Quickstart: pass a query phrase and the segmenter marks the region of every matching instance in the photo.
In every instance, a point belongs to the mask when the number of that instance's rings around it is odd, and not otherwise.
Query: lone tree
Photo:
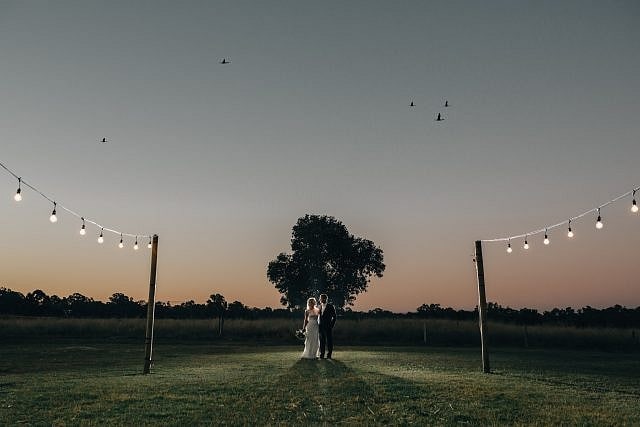
[[[320,293],[325,293],[336,307],[340,309],[353,304],[358,294],[366,291],[371,277],[382,277],[385,267],[383,260],[383,251],[370,240],[353,236],[342,223],[332,216],[306,215],[298,220],[292,231],[291,247],[292,253],[280,253],[267,267],[267,277],[281,294],[281,303],[289,308],[299,309],[305,306],[307,298],[312,296],[317,298]]]

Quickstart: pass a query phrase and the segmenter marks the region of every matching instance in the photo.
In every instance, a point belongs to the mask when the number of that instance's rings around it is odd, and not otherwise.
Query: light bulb
[[[150,250],[152,247],[152,242],[150,238],[148,245],[147,246]]]
[[[596,222],[596,228],[598,229],[602,229],[603,227],[603,223],[600,215],[599,215]]]
[[[101,229],[101,232],[97,240],[99,244],[102,244],[104,241],[103,232]]]
[[[545,233],[544,239],[543,242],[545,245],[549,245],[550,241],[547,234]]]
[[[86,233],[86,229],[85,222],[84,218],[80,218],[82,219],[82,225],[80,231],[79,230],[80,235],[84,236]]]
[[[525,248],[525,250],[529,249],[529,245],[527,239],[525,239],[523,247],[524,250]]]
[[[511,245],[509,242],[506,250],[508,254],[509,253],[512,253],[513,249],[512,250]]]
[[[637,213],[639,209],[636,203],[635,197],[632,202],[631,212],[636,213]]]
[[[54,201],[54,207],[51,215],[49,219],[51,223],[56,223],[58,219],[57,220],[56,209],[56,204]]]
[[[137,240],[136,241],[134,244],[133,249],[137,251],[139,248]]]
[[[567,234],[567,236],[570,238],[574,237],[574,234],[572,230],[571,229],[570,227]]]
[[[118,245],[118,247],[122,249],[124,246],[122,236],[121,234],[121,238],[120,241]]]
[[[14,194],[14,199],[16,202],[20,202],[22,200],[21,189],[21,178],[18,178],[18,180],[19,184],[15,196]]]

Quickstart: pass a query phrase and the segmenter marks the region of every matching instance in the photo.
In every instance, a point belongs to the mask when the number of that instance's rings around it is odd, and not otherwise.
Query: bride
[[[319,326],[318,319],[320,311],[316,306],[316,302],[315,298],[309,298],[307,302],[307,308],[305,312],[303,329],[305,330],[305,347],[302,355],[302,359],[317,359],[319,351]]]

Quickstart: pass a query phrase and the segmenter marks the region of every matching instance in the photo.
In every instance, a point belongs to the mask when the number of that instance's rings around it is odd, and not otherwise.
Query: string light
[[[596,229],[601,229],[603,228],[603,224],[600,212],[600,208],[598,208],[598,216],[596,222]]]
[[[512,249],[510,241],[509,242],[507,246],[507,250],[506,248],[507,253],[512,253],[513,249]]]
[[[133,249],[137,251],[139,248],[138,243],[138,239],[137,236],[134,244]]]
[[[16,202],[20,202],[22,200],[21,189],[21,178],[18,178],[18,186],[15,196],[14,194],[14,199]]]
[[[595,226],[598,230],[603,229],[604,225],[601,213],[601,209],[631,195],[632,197],[631,210],[634,214],[640,212],[640,206],[638,206],[635,196],[640,187],[635,187],[634,189],[618,196],[598,206],[575,216],[571,217],[567,220],[525,233],[521,234],[495,238],[491,239],[482,239],[481,242],[486,243],[503,242],[507,242],[507,248],[509,248],[510,240],[524,238],[523,249],[529,249],[528,237],[544,233],[544,238],[543,243],[548,246],[550,242],[548,234],[550,230],[563,226],[568,226],[567,231],[567,237],[572,238],[575,234],[572,227],[573,222],[586,216],[593,213],[597,213],[597,217]]]
[[[121,238],[120,241],[118,245],[118,246],[121,250],[124,246],[122,235],[121,234]]]
[[[147,244],[148,249],[151,249],[152,247],[152,241],[150,236],[149,241],[148,246]]]
[[[34,186],[23,179],[1,162],[0,163],[0,167],[18,180],[18,187],[13,197],[16,202],[22,201],[22,192],[23,186],[27,187],[35,192],[53,204],[53,209],[49,219],[52,224],[58,222],[57,211],[58,208],[82,220],[82,226],[79,233],[84,236],[86,233],[86,223],[92,224],[100,229],[100,234],[98,238],[99,243],[104,243],[104,232],[107,231],[116,234],[120,234],[122,242],[124,236],[135,237],[137,242],[138,236],[149,236],[150,240],[152,235],[147,235],[124,233],[118,230],[106,227],[93,220],[85,218],[85,217],[59,203]],[[151,239],[150,241],[149,247],[151,247]],[[133,249],[137,249],[136,244]]]
[[[49,219],[51,223],[55,223],[58,221],[56,213],[56,206],[57,206],[56,202],[53,202],[53,209],[51,215]]]

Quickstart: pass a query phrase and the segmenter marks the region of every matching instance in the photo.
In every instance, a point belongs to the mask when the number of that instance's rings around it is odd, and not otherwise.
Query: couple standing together
[[[320,304],[317,304],[315,298],[309,298],[307,302],[307,308],[305,312],[303,330],[305,330],[305,347],[302,355],[302,359],[324,359],[325,355],[325,348],[327,360],[332,358],[333,344],[333,338],[332,331],[337,318],[335,309],[333,305],[328,302],[327,294],[320,294]]]

